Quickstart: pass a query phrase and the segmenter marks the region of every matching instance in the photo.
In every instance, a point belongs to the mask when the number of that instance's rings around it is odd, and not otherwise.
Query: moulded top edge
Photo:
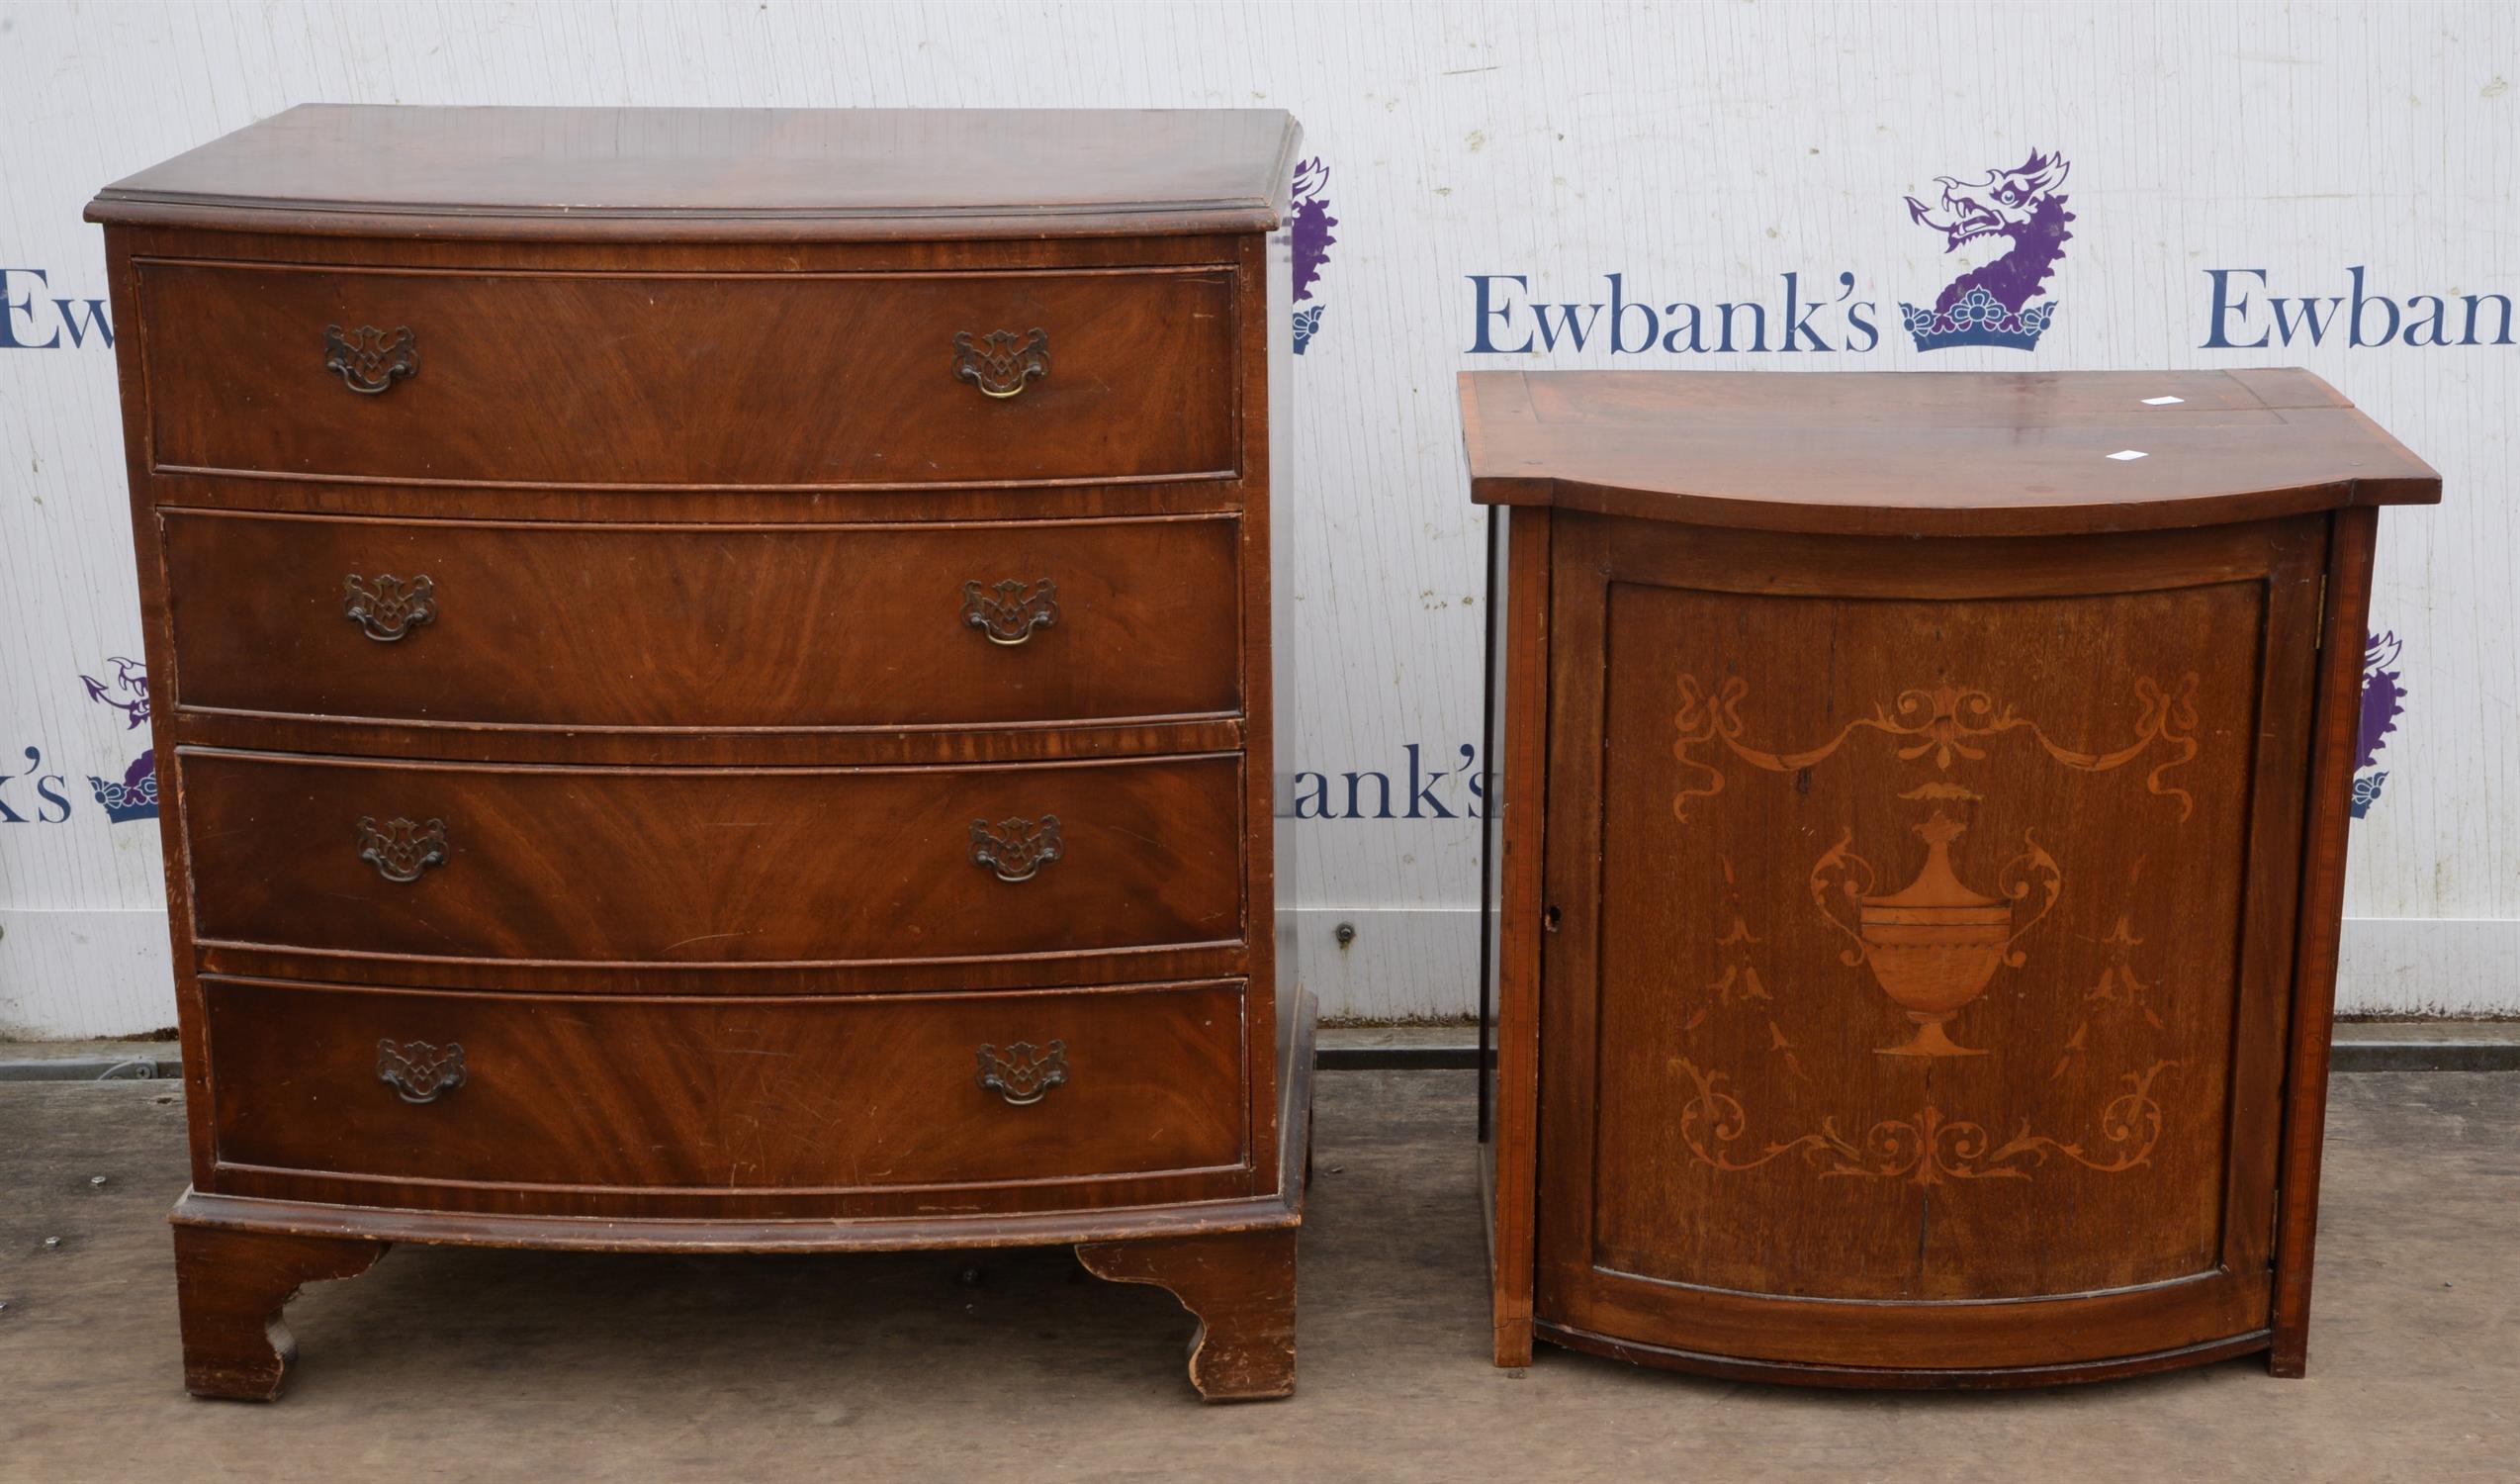
[[[955,237],[1234,232],[1272,230],[1286,217],[1301,128],[1281,110],[842,110],[434,108],[303,105],[108,185],[87,208],[89,221],[232,230],[602,237]]]
[[[2441,477],[2317,377],[2296,368],[2229,371],[1991,373],[1465,372],[1461,391],[1475,501],[1487,504],[1551,506],[1641,518],[1791,531],[1925,535],[2054,533],[2222,524],[2358,505],[2437,503]]]

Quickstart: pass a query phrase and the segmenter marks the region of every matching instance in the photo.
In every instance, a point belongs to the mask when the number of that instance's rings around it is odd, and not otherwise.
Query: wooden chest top
[[[381,219],[424,219],[430,234],[647,241],[662,238],[949,239],[1239,232],[1271,229],[1285,214],[1300,129],[1285,111],[483,108],[303,105],[106,186],[87,212],[91,222],[341,232],[412,230]]]

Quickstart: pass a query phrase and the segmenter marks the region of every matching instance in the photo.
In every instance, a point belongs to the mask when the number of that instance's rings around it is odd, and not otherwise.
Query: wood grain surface
[[[895,278],[805,275],[510,275],[368,272],[149,261],[139,267],[140,310],[153,327],[143,349],[154,398],[149,439],[156,468],[507,484],[828,487],[1213,476],[1237,468],[1234,281],[1230,266],[1086,274],[966,274]],[[327,329],[410,331],[419,369],[366,396],[326,369]],[[1026,337],[1042,330],[1048,370],[1000,397],[957,375],[957,335]]]
[[[731,731],[1071,726],[1240,714],[1238,533],[1231,517],[871,526],[579,525],[270,517],[177,510],[162,512],[181,689],[160,701],[190,710],[451,729],[659,731],[681,736]],[[429,582],[431,615],[385,638],[345,613],[344,585]],[[997,635],[972,620],[1002,582],[1018,584],[1017,622]],[[498,756],[497,738],[474,737],[479,756]]]
[[[183,756],[195,932],[204,942],[428,959],[565,961],[629,965],[821,963],[929,960],[1229,943],[1243,939],[1242,772],[1238,756],[975,769],[819,770],[613,770],[429,765],[187,750]],[[361,820],[441,826],[446,857],[404,881],[363,857]],[[1061,851],[1015,881],[975,859],[974,828],[1025,836],[1054,820]]]
[[[220,1162],[282,1171],[469,1184],[700,1192],[923,1187],[939,1212],[986,1201],[985,1186],[1242,1169],[1248,1163],[1241,985],[1132,986],[1125,990],[839,999],[710,999],[429,994],[213,979],[206,992]],[[380,1043],[460,1050],[461,1082],[413,1103],[380,1074]],[[979,1081],[983,1048],[1014,1062],[1017,1045],[1064,1069],[1058,1083],[1009,1085],[1036,1100],[1019,1106]]]

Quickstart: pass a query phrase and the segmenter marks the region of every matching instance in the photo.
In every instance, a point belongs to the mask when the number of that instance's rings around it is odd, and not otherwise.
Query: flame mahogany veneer
[[[2377,505],[2437,502],[2439,477],[2310,374],[2270,370],[2150,374],[1470,374],[1461,382],[1474,496],[1492,510],[1489,752],[1503,773],[1488,830],[1485,991],[1495,1049],[1485,1089],[1496,1363],[1526,1364],[1535,1337],[1635,1361],[1729,1376],[1835,1386],[1996,1386],[2100,1379],[2265,1350],[2277,1375],[2302,1374],[2346,832]]]
[[[1210,1399],[1285,1396],[1294,1386],[1295,1248],[1308,1158],[1312,1010],[1275,922],[1289,863],[1270,799],[1287,659],[1275,551],[1284,549],[1291,304],[1284,218],[1299,133],[1286,114],[306,108],[296,109],[108,187],[96,200],[112,274],[189,1106],[193,1185],[173,1212],[188,1387],[201,1396],[274,1398],[295,1353],[279,1313],[301,1283],[359,1274],[396,1242],[660,1252],[823,1252],[1070,1244],[1097,1274],[1169,1287],[1198,1320],[1189,1373]]]

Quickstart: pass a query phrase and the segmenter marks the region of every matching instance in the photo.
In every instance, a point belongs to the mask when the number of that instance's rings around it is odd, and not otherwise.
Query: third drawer
[[[1232,753],[1115,762],[867,769],[630,769],[425,764],[185,748],[178,753],[196,935],[205,945],[443,960],[659,966],[878,964],[1202,947],[1237,943],[1243,935],[1243,758]]]

